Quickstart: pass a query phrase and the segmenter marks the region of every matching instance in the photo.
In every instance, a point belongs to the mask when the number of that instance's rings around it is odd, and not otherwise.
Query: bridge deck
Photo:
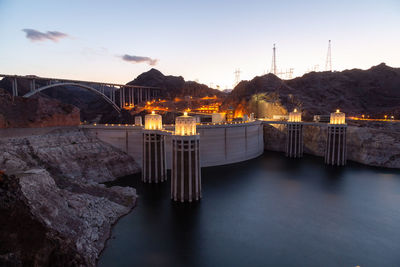
[[[7,78],[27,79],[32,80],[32,79],[37,80],[50,80],[60,82],[84,83],[89,84],[93,84],[118,87],[114,89],[118,89],[122,87],[129,88],[138,88],[155,89],[159,89],[161,90],[165,88],[147,86],[131,85],[113,83],[105,82],[98,82],[92,81],[76,80],[60,78],[54,78],[42,77],[30,75],[22,76],[24,75],[18,75],[0,74],[0,77]]]

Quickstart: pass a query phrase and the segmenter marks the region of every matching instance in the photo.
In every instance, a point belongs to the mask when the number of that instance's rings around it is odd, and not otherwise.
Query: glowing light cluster
[[[131,110],[136,106],[133,104],[125,103],[125,105],[123,107],[124,110]]]
[[[196,118],[191,116],[188,116],[186,111],[184,114],[185,115],[177,117],[175,123],[175,135],[196,135]]]
[[[296,109],[294,109],[294,111],[289,113],[289,116],[288,121],[291,122],[300,122],[302,121],[301,114],[302,116],[301,112],[300,112]]]
[[[207,96],[200,98],[203,100],[207,100],[218,99],[216,95],[212,96]]]
[[[345,124],[345,113],[340,112],[339,108],[335,113],[331,113],[330,118],[330,124]]]
[[[145,129],[148,130],[162,130],[162,116],[158,114],[155,114],[155,113],[153,110],[152,113],[145,116]]]
[[[222,103],[218,102],[214,103],[212,103],[208,105],[202,105],[194,111],[201,113],[211,113],[218,112],[220,107]]]

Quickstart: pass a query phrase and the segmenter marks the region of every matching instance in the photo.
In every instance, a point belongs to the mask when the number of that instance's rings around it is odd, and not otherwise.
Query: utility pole
[[[325,70],[328,71],[332,71],[332,67],[331,54],[331,40],[329,40],[328,46],[328,50],[326,59]]]
[[[276,48],[274,43],[273,48],[273,52],[272,61],[270,73],[274,73],[272,74],[277,75],[277,71],[276,56]]]

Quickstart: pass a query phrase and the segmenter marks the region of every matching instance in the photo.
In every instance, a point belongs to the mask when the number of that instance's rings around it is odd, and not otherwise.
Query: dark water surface
[[[119,185],[131,185],[137,189],[139,196],[138,205],[130,214],[124,217],[116,224],[99,261],[99,266],[358,266],[400,266],[400,172],[350,163],[345,168],[334,168],[325,166],[322,158],[308,156],[299,160],[286,159],[281,153],[267,153],[258,159],[238,164],[202,169],[203,185],[203,198],[200,203],[194,205],[173,203],[170,199],[170,182],[157,185],[141,184],[139,175],[118,180]]]

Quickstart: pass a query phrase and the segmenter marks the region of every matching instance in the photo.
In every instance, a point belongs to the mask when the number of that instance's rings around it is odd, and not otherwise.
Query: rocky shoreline
[[[0,265],[25,266],[95,266],[97,259],[110,235],[112,225],[122,216],[130,212],[136,202],[136,191],[132,188],[115,186],[108,188],[101,183],[138,172],[140,168],[133,158],[121,151],[101,141],[83,129],[74,128],[54,130],[44,135],[0,139],[0,170],[4,171],[0,180],[0,221]]]
[[[353,125],[350,123],[347,130],[347,159],[356,162],[371,166],[391,168],[400,168],[400,125],[385,123],[385,127],[379,127],[376,125]],[[317,156],[324,157],[327,135],[327,127],[304,126],[304,153]],[[273,151],[284,152],[286,148],[286,125],[274,124],[276,125],[264,125],[264,149]]]

